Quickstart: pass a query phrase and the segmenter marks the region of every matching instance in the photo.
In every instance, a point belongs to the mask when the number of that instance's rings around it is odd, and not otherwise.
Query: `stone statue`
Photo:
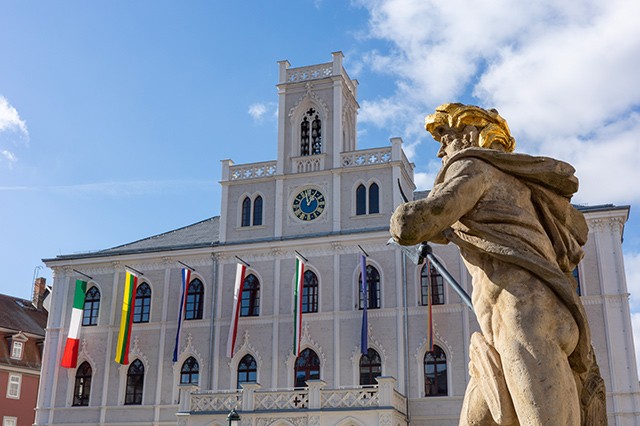
[[[593,351],[585,312],[577,293],[572,272],[583,256],[582,247],[587,239],[588,229],[584,216],[570,204],[571,196],[579,189],[572,165],[554,159],[514,153],[515,143],[506,122],[497,111],[459,104],[444,104],[426,118],[426,128],[441,145],[438,155],[442,160],[442,167],[428,196],[424,199],[399,205],[391,219],[390,232],[399,245],[413,245],[421,242],[452,243],[457,245],[473,281],[472,301],[482,333],[473,333],[470,344],[470,379],[461,411],[460,425],[603,425],[607,424],[605,392]]]

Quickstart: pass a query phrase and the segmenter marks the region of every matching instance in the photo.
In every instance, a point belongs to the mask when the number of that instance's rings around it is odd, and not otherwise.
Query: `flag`
[[[134,308],[137,283],[138,276],[127,270],[125,276],[125,280],[121,319],[116,351],[115,361],[120,364],[127,365],[129,362],[128,358],[129,350],[131,328]]]
[[[432,307],[432,293],[431,295],[432,288],[431,265],[428,259],[426,263],[428,283],[427,290],[427,307],[428,311],[427,332],[427,338],[428,352],[433,352],[433,330]]]
[[[300,353],[300,346],[302,323],[302,300],[304,281],[304,261],[298,256],[296,256],[295,269],[295,279],[293,296],[294,304],[294,318],[293,333],[294,337],[293,342],[293,353],[297,358]]]
[[[366,356],[368,352],[368,327],[367,306],[368,302],[366,272],[366,257],[363,255],[361,255],[361,287],[363,310],[361,333],[361,353]]]
[[[240,312],[243,287],[246,269],[245,265],[237,263],[234,291],[234,299],[230,327],[227,344],[227,357],[232,358],[234,350],[237,334],[238,320]]]
[[[67,340],[66,340],[64,352],[62,357],[61,366],[67,368],[75,368],[77,365],[78,352],[79,346],[79,333],[82,320],[87,282],[77,279],[76,281],[71,318]]]
[[[178,320],[175,342],[173,354],[173,363],[177,362],[180,342],[181,328],[182,322],[184,315],[184,311],[186,304],[186,300],[188,292],[188,288],[190,281],[191,272],[188,268],[183,268],[181,273],[182,278],[181,295],[179,307]]]

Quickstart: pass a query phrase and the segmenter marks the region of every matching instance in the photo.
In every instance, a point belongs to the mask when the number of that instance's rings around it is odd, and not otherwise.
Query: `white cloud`
[[[266,120],[277,119],[277,105],[271,101],[266,103],[255,103],[249,106],[248,111],[249,115],[253,118],[254,122],[261,123]]]
[[[624,255],[625,269],[626,274],[627,288],[630,294],[630,307],[631,311],[636,312],[640,315],[640,253],[628,253]]]
[[[28,132],[26,122],[20,118],[19,114],[15,108],[11,106],[6,98],[0,95],[0,132],[9,131],[16,131],[23,135],[28,136]]]
[[[17,160],[17,158],[14,153],[11,152],[7,150],[2,150],[1,152],[0,150],[0,155],[6,159],[10,163],[15,163]]]
[[[370,11],[369,37],[388,41],[388,50],[367,52],[360,59],[373,70],[396,77],[396,91],[391,97],[363,101],[359,121],[383,127],[403,130],[402,137],[423,132],[420,119],[442,103],[459,101],[497,108],[508,121],[518,145],[517,151],[558,157],[574,164],[581,182],[579,201],[591,203],[640,201],[640,170],[636,163],[640,155],[640,145],[634,136],[640,129],[640,86],[636,83],[640,70],[640,30],[636,17],[640,15],[640,3],[628,0],[559,2],[552,0],[530,1],[480,0],[471,5],[463,0],[443,2],[432,0],[361,0],[360,4]],[[418,168],[428,160],[419,159]]]

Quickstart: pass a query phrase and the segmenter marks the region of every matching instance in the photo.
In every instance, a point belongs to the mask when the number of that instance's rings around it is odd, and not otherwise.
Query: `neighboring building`
[[[3,426],[31,426],[34,420],[43,348],[47,318],[47,312],[42,306],[42,296],[46,290],[44,277],[36,280],[33,300],[26,300],[0,294],[0,418]]]
[[[221,215],[189,226],[99,252],[59,256],[45,261],[55,274],[36,425],[226,425],[226,414],[234,407],[241,416],[243,425],[456,425],[468,377],[468,347],[470,334],[479,328],[474,317],[436,273],[407,262],[399,250],[387,246],[389,218],[404,194],[414,193],[413,165],[407,160],[398,137],[388,147],[360,150],[356,148],[357,84],[343,69],[341,52],[335,52],[332,62],[292,69],[287,61],[280,62],[277,160],[237,165],[223,159]],[[633,425],[640,414],[640,400],[621,243],[629,206],[582,207],[590,227],[585,259],[577,269],[581,294],[589,316],[596,352],[606,382],[610,425]],[[76,271],[90,275],[77,369],[61,369],[60,360],[69,325]],[[122,306],[125,264],[144,273],[139,280],[128,366],[113,362]],[[300,358],[293,355],[293,288],[296,251],[307,258],[302,304],[303,318]],[[233,358],[226,357],[237,258],[248,263],[240,312],[238,337]],[[368,253],[368,354],[360,354],[361,317],[360,254]],[[171,362],[178,318],[182,264],[193,266],[177,363]],[[435,254],[469,293],[470,279],[455,245],[435,246]],[[429,294],[433,305],[434,350],[426,346],[427,302]]]

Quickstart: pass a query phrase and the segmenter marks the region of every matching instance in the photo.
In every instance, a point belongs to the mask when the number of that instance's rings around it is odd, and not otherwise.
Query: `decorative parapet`
[[[276,175],[276,161],[267,161],[269,162],[264,162],[240,165],[229,166],[229,180],[233,181],[250,179],[254,179],[272,176]]]
[[[181,406],[181,412],[193,414],[200,413],[225,413],[234,408],[245,412],[254,411],[284,411],[311,410],[332,410],[366,408],[374,409],[378,408],[385,409],[392,408],[398,412],[406,415],[406,398],[395,389],[396,380],[391,377],[377,377],[378,385],[373,386],[333,389],[325,389],[326,383],[321,380],[311,380],[307,382],[308,388],[262,390],[258,384],[252,385],[243,385],[243,391],[220,391],[192,392],[190,397],[181,393],[181,398],[186,397],[190,402],[189,408]]]
[[[320,64],[309,66],[287,69],[286,76],[286,82],[298,82],[312,80],[329,77],[329,76],[333,75],[333,62]]]
[[[318,155],[301,156],[292,158],[292,172],[296,173],[300,173],[317,171],[324,170],[325,166],[325,154],[316,154]]]
[[[378,149],[373,149],[354,151],[343,153],[341,155],[341,163],[342,167],[355,167],[376,164],[382,164],[392,162],[392,148],[376,148]]]

